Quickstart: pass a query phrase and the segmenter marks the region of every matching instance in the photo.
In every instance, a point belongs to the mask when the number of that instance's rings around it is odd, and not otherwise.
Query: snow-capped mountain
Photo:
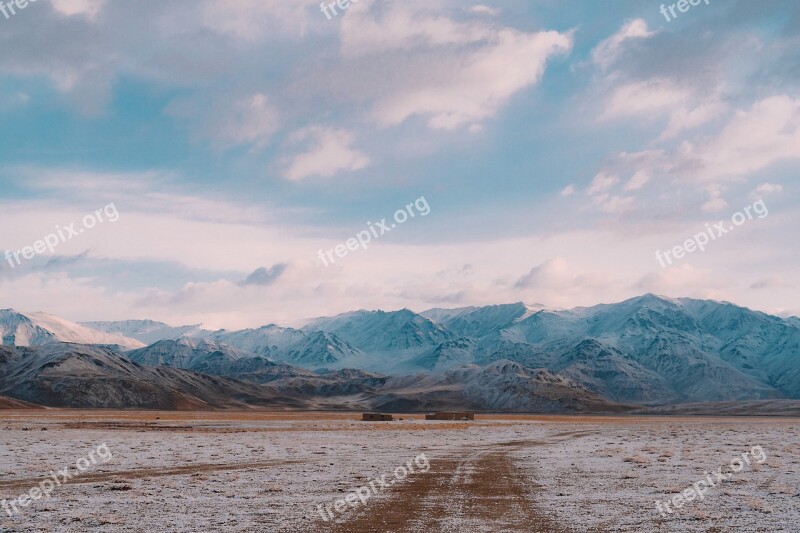
[[[470,326],[473,330],[488,333],[479,338],[475,359],[480,365],[499,359],[510,359],[531,367],[543,367],[553,371],[563,371],[589,388],[621,401],[650,402],[734,400],[798,397],[800,384],[798,374],[800,329],[788,321],[725,303],[660,297],[649,294],[618,303],[559,311],[545,309],[516,319],[510,313],[504,326],[501,321],[486,321],[492,326],[480,330],[480,323]],[[498,315],[495,305],[486,309],[492,318]],[[463,315],[455,320],[465,322]],[[480,308],[469,314],[481,313]]]
[[[237,331],[222,330],[203,334],[201,338],[224,344],[251,353],[265,356],[280,362],[284,362],[312,369],[334,366],[340,368],[348,365],[349,361],[362,358],[365,354],[336,335],[319,332],[305,332],[297,329],[268,325],[260,328]]]
[[[393,312],[375,311],[358,311],[329,318],[322,318],[315,320],[303,328],[303,331],[322,331],[334,334],[343,339],[364,352],[384,352],[413,351],[433,347],[456,338],[452,333],[430,320],[407,309]]]
[[[260,355],[270,356],[291,346],[303,341],[305,335],[302,331],[291,328],[285,328],[272,324],[258,328],[235,331],[221,330],[213,332],[202,333],[197,336],[226,344],[244,350]]]
[[[485,366],[470,365],[451,369],[442,373],[410,375],[390,379],[385,386],[376,391],[372,404],[380,410],[424,410],[444,407],[516,412],[572,412],[625,410],[623,406],[607,400],[565,377],[540,369],[531,369],[511,361],[501,360]]]
[[[495,305],[477,308],[473,307],[457,309],[455,313],[447,313],[446,310],[438,309],[426,311],[421,314],[442,325],[448,330],[460,336],[479,338],[490,334],[543,309],[543,306],[528,306],[519,302],[512,304]]]
[[[149,345],[161,340],[177,339],[183,337],[202,335],[205,330],[199,325],[193,325],[173,327],[161,322],[150,320],[126,320],[124,321],[117,321],[81,322],[85,326],[97,330],[121,335],[138,340],[145,344]]]
[[[281,327],[273,324],[254,329],[209,331],[197,326],[172,327],[158,321],[88,322],[105,331],[125,332],[137,338],[151,340],[151,345],[131,356],[135,358],[149,358],[135,361],[145,364],[160,364],[182,368],[192,368],[185,362],[193,357],[192,350],[198,347],[202,353],[220,351],[230,354],[238,352],[239,356],[234,358],[262,356],[275,361],[291,363],[306,368],[345,367],[347,361],[362,358],[365,354],[336,335],[317,331],[305,332],[297,329]],[[180,362],[175,366],[169,358],[159,362],[159,357],[176,358]],[[161,354],[162,349],[169,353]]]
[[[233,361],[244,358],[251,358],[255,355],[217,342],[200,339],[181,338],[177,340],[160,340],[149,346],[127,352],[126,356],[132,361],[144,366],[159,366],[176,368],[191,369],[197,364],[198,360],[206,358],[211,354],[217,353],[227,361]]]
[[[91,344],[142,345],[133,339],[118,336],[122,332],[150,340],[167,335],[171,343],[158,342],[130,356],[144,364],[180,367],[223,376],[246,375],[257,381],[314,377],[299,368],[340,372],[347,368],[393,376],[435,375],[432,380],[464,368],[490,368],[499,361],[510,361],[528,371],[544,370],[591,393],[616,402],[652,405],[685,402],[740,401],[800,398],[800,322],[795,318],[780,318],[724,302],[662,297],[649,294],[614,304],[559,310],[519,303],[454,309],[435,309],[418,314],[406,309],[394,312],[360,311],[314,320],[301,330],[271,325],[238,331],[207,331],[193,325],[179,328],[148,321],[90,323],[106,331],[98,331],[47,315],[0,312],[0,328],[6,343],[38,345],[60,340],[77,340]]]
[[[17,312],[12,309],[0,310],[0,336],[4,345],[30,346],[41,345],[56,341],[90,344],[116,345],[126,349],[142,348],[145,344],[137,340],[120,335],[90,328],[53,315],[39,312],[35,313],[23,313]]]
[[[320,331],[315,332],[309,332],[300,340],[286,347],[282,359],[297,365],[310,368],[320,368],[330,366],[335,366],[364,355],[361,351],[335,335]]]

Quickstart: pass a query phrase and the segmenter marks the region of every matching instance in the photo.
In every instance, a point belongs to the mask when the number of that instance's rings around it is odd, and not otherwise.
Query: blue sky
[[[773,313],[799,314],[797,174],[800,148],[800,7],[795,1],[703,1],[669,21],[659,12],[660,2],[595,1],[360,1],[329,21],[316,3],[293,0],[174,1],[137,3],[109,0],[39,0],[7,19],[0,15],[0,88],[0,251],[17,251],[113,202],[120,216],[17,265],[0,262],[0,306],[53,312],[75,320],[141,318],[233,328],[283,323],[360,308],[423,309],[521,301],[561,307],[616,301],[645,292],[726,300]],[[317,256],[424,195],[431,213],[410,220],[326,268]],[[755,218],[663,269],[655,257],[760,200],[769,215]]]

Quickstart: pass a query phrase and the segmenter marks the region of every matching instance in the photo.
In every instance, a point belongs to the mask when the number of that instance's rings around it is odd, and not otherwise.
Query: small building
[[[437,412],[435,413],[426,415],[426,420],[475,420],[475,412]]]
[[[390,414],[372,413],[362,413],[362,421],[393,421],[394,417]]]

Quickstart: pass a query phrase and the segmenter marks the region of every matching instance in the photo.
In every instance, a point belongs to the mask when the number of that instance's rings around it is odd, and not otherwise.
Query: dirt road
[[[466,453],[460,458],[431,461],[431,469],[425,473],[418,473],[401,484],[395,486],[379,500],[369,501],[367,505],[342,518],[334,525],[320,524],[321,530],[337,533],[392,532],[493,532],[525,532],[530,533],[567,531],[541,510],[536,508],[525,495],[530,488],[524,486],[512,459],[512,451],[534,443],[518,442]]]

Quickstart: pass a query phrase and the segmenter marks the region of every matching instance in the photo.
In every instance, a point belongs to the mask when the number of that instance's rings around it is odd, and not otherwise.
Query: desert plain
[[[75,466],[76,462],[104,443],[113,457],[95,464],[20,510],[12,516],[0,508],[0,530],[10,532],[146,531],[337,532],[448,532],[689,531],[800,531],[800,420],[792,418],[741,417],[478,415],[475,421],[427,421],[422,414],[395,415],[394,422],[361,422],[360,413],[233,411],[181,412],[34,409],[0,410],[0,500],[12,501],[37,486],[53,471]],[[656,501],[667,502],[702,480],[713,480],[720,466],[729,477],[708,487],[701,498],[679,500],[680,507],[658,512]],[[371,483],[377,490],[363,502],[351,496],[347,505],[335,503]],[[736,474],[729,465],[744,454],[750,454]],[[428,468],[423,469],[411,462],[424,454]],[[404,475],[396,469],[410,464],[412,471]],[[375,482],[383,476],[386,486]]]

